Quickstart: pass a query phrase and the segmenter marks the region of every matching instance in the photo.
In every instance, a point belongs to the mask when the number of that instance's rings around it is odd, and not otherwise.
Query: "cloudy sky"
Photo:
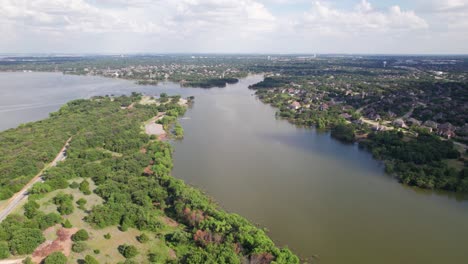
[[[468,0],[184,0],[0,0],[0,53],[136,53],[140,52],[163,53],[185,52],[208,53],[357,53],[468,54]]]

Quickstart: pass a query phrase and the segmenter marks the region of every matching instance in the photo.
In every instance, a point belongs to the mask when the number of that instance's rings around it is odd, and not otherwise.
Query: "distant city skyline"
[[[171,1],[148,0],[2,0],[0,7],[0,33],[3,37],[0,43],[0,54],[14,53],[123,54],[148,53],[240,53],[285,54],[463,54],[468,54],[468,0],[415,0],[411,1],[393,0],[326,0],[316,1],[294,0],[178,0]]]

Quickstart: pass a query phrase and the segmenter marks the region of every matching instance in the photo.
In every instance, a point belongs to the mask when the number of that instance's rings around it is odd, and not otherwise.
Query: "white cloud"
[[[437,51],[447,47],[451,50],[468,52],[467,48],[462,43],[468,40],[464,33],[468,32],[468,0],[413,0],[421,3],[413,12],[395,4],[377,8],[371,4],[377,0],[354,0],[354,6],[345,8],[338,0],[313,1],[309,0],[106,0],[1,0],[0,11],[0,34],[7,37],[0,42],[0,52],[27,52],[36,51],[59,52],[136,52],[140,51],[161,52],[357,52],[363,51],[386,52],[418,52],[424,48],[424,52]],[[443,46],[442,39],[452,44]]]
[[[468,0],[435,0],[437,1],[432,0],[432,1],[426,1],[426,3],[429,2],[429,3],[434,11],[443,12],[454,12],[452,11],[458,12],[462,10],[466,11],[467,8],[468,10]]]
[[[275,19],[263,5],[252,0],[192,0],[170,1],[122,0],[115,1],[105,0],[86,1],[82,0],[4,0],[5,2],[0,7],[0,12],[4,20],[15,21],[20,25],[31,27],[36,30],[58,31],[63,32],[71,31],[88,32],[132,32],[137,33],[182,32],[186,29],[198,29],[234,27],[254,29],[265,29],[265,25],[270,23]]]
[[[311,11],[305,12],[303,20],[298,22],[297,27],[308,30],[310,33],[331,34],[354,34],[377,33],[388,33],[392,31],[409,31],[413,30],[424,29],[428,27],[427,22],[422,18],[418,16],[412,11],[402,11],[399,6],[393,6],[385,11],[374,10],[371,4],[367,1],[363,0],[352,10],[342,10],[336,9],[324,2],[320,1],[314,1]]]

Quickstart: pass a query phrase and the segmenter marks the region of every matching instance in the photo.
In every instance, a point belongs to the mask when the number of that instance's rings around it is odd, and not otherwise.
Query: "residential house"
[[[410,118],[406,120],[406,123],[410,125],[419,126],[421,126],[421,121],[418,120],[414,118]]]
[[[351,119],[353,117],[349,114],[347,113],[343,113],[339,115],[341,116],[339,117],[341,117],[347,120]]]
[[[446,122],[448,123],[446,123],[439,125],[437,133],[440,135],[450,139],[450,138],[455,136],[456,135],[455,132],[456,127],[452,125],[453,124]]]
[[[437,131],[439,124],[431,120],[428,120],[424,122],[423,125],[432,129],[433,131]]]
[[[397,127],[404,128],[408,128],[408,126],[406,124],[403,120],[404,119],[399,118],[397,120],[396,118],[393,122],[393,125]]]
[[[289,108],[295,110],[299,109],[300,107],[301,109],[301,104],[299,102],[295,101],[294,102],[290,104]]]
[[[323,103],[319,106],[319,110],[322,111],[327,111],[329,109],[329,105],[327,103]]]

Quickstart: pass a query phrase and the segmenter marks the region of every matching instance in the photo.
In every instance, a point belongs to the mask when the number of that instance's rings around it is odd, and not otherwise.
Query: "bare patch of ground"
[[[158,115],[154,117],[145,123],[145,130],[146,134],[150,135],[154,135],[159,136],[166,135],[166,132],[161,124],[156,124],[155,122],[161,119],[165,116],[165,113],[158,113]]]
[[[139,103],[143,105],[147,105],[154,104],[158,105],[159,104],[154,97],[148,96],[143,96]]]
[[[146,134],[151,135],[156,135],[158,136],[166,133],[163,128],[163,125],[154,123],[150,123],[150,124],[145,125],[145,128]]]
[[[164,216],[161,218],[162,220],[167,226],[172,227],[178,227],[179,225],[179,223],[171,218],[167,217],[168,216]]]
[[[34,263],[40,263],[50,254],[54,252],[62,252],[65,256],[69,256],[71,252],[72,243],[71,236],[79,230],[78,228],[74,228],[66,229],[62,227],[59,227],[56,232],[57,237],[54,241],[47,240],[36,249],[32,255],[32,259]],[[51,230],[46,230],[45,232],[50,231]],[[57,226],[54,227],[57,228]]]
[[[23,258],[19,258],[21,259],[14,259],[0,260],[0,264],[21,264],[23,260]]]
[[[180,98],[178,104],[182,106],[188,106],[188,100],[183,98]]]
[[[175,251],[171,248],[168,249],[168,254],[169,258],[174,260],[177,259],[177,256]]]

